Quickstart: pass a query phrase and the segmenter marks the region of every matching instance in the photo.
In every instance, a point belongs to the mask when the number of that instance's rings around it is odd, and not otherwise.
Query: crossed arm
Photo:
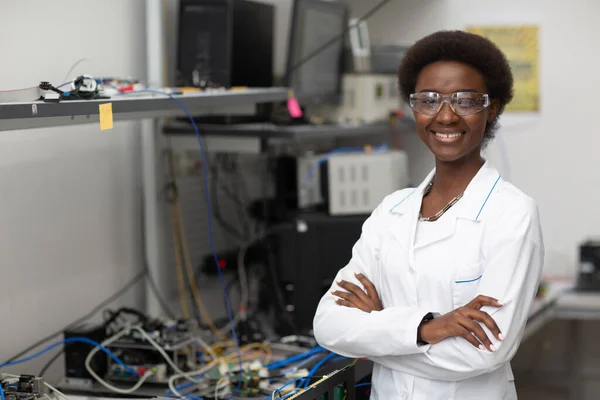
[[[436,344],[448,337],[459,337],[464,339],[480,350],[487,349],[492,352],[496,350],[483,328],[477,322],[484,324],[497,340],[502,340],[504,337],[493,318],[487,313],[481,310],[482,306],[497,307],[503,306],[498,300],[487,296],[479,295],[468,304],[438,318],[430,319],[419,324],[415,340],[419,339],[427,344]],[[364,289],[353,283],[341,280],[336,284],[346,290],[335,290],[331,293],[340,299],[335,302],[341,306],[358,309],[367,313],[384,310],[374,284],[362,274],[355,274]]]
[[[381,222],[377,210],[366,222],[361,237],[354,247],[351,262],[339,272],[331,292],[326,293],[319,304],[314,321],[314,333],[319,344],[336,353],[350,357],[365,357],[394,370],[430,379],[458,381],[493,371],[510,360],[517,350],[537,288],[543,265],[544,250],[536,214],[529,215],[527,219],[520,215],[508,216],[504,220],[509,226],[515,226],[514,235],[496,238],[491,245],[485,271],[480,281],[478,291],[479,296],[466,306],[422,324],[423,318],[430,312],[437,311],[408,306],[390,306],[383,309],[376,290],[371,282],[375,280],[375,272],[372,266],[377,265],[380,239]],[[416,343],[419,335],[427,344]]]

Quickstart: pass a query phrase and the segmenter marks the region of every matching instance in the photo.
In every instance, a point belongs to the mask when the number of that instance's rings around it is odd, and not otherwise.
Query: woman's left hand
[[[351,282],[343,281],[336,282],[338,286],[346,290],[347,291],[342,291],[338,290],[332,291],[333,295],[338,297],[341,299],[336,300],[336,304],[352,308],[356,308],[368,313],[372,311],[381,311],[383,308],[381,301],[373,283],[362,274],[355,274],[356,277],[365,289],[364,290]]]

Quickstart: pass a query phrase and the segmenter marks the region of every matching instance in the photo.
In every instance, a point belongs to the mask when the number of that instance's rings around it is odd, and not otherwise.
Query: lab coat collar
[[[498,171],[486,160],[483,165],[471,181],[467,187],[462,198],[453,206],[455,215],[461,218],[474,220],[478,220],[481,213],[490,195],[500,178]],[[416,211],[418,216],[421,207],[423,194],[428,185],[432,180],[435,174],[435,167],[414,191],[405,200],[400,202],[390,209],[391,214],[405,214],[410,211]]]
[[[424,191],[435,175],[435,168],[431,171],[419,186],[406,198],[393,207],[390,212],[403,220],[391,224],[390,230],[402,247],[408,250],[409,265],[414,265],[414,250],[444,239],[454,234],[457,218],[462,218],[477,221],[489,197],[501,177],[498,172],[486,161],[467,187],[462,198],[453,206],[452,212],[455,217],[440,224],[433,234],[425,241],[415,247],[415,235]]]

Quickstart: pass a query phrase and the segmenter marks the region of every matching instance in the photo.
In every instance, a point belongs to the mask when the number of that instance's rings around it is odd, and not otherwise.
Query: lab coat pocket
[[[455,309],[466,305],[476,297],[478,287],[483,273],[484,263],[485,262],[481,261],[476,263],[463,266],[457,268],[453,285],[453,300]]]

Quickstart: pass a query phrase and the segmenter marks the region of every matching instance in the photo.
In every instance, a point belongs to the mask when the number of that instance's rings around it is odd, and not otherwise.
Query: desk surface
[[[534,316],[540,311],[550,305],[556,305],[564,295],[572,289],[572,283],[556,283],[554,284],[549,284],[545,295],[540,298],[535,300],[530,313],[530,317]]]
[[[580,319],[584,320],[589,319],[600,319],[600,292],[581,292],[574,290],[570,290],[563,293],[563,295],[556,301],[555,313],[557,318],[566,319]]]
[[[529,318],[523,336],[523,340],[525,340],[538,331],[555,317],[555,310],[557,302],[561,299],[565,292],[571,289],[572,284],[568,283],[561,283],[559,284],[549,284],[546,293],[541,297],[535,300],[529,315]]]

